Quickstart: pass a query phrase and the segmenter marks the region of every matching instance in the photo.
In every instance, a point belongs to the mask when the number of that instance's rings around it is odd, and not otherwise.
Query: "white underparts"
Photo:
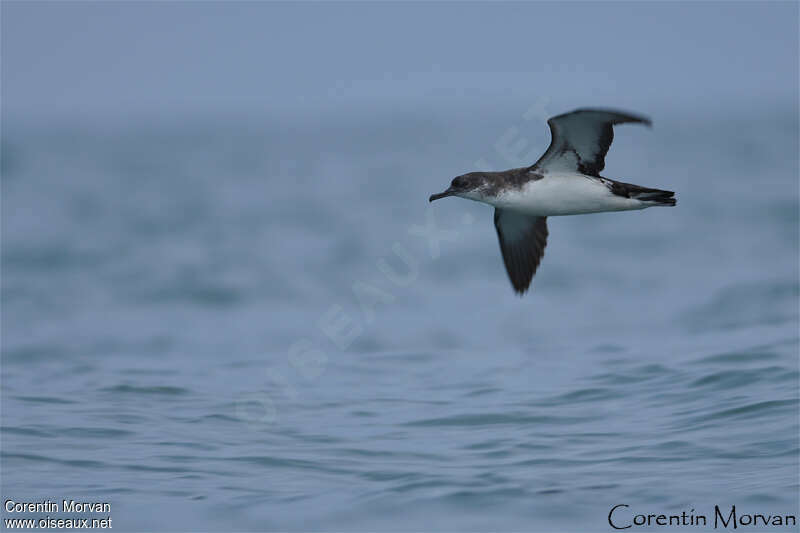
[[[529,181],[520,188],[511,188],[501,191],[495,196],[485,196],[479,192],[466,193],[460,196],[492,205],[502,209],[508,209],[536,216],[555,216],[642,209],[656,205],[653,203],[614,195],[606,185],[599,179],[578,174],[556,174],[548,173],[541,179]]]

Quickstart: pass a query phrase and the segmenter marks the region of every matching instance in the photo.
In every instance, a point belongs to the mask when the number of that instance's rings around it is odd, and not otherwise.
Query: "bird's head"
[[[483,189],[487,182],[485,174],[480,172],[474,172],[458,176],[452,180],[450,185],[443,193],[434,194],[429,197],[429,202],[449,196],[457,196],[470,199],[478,199],[481,195],[480,191]]]

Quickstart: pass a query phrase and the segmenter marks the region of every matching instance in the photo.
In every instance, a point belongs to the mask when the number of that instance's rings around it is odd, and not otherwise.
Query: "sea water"
[[[708,116],[654,113],[656,130],[620,126],[603,175],[638,184],[677,191],[678,207],[549,219],[550,236],[545,256],[528,295],[518,298],[505,277],[489,206],[451,198],[430,205],[426,199],[465,171],[512,168],[533,161],[549,142],[545,122],[524,119],[524,108],[494,114],[488,107],[470,114],[386,111],[375,114],[330,114],[319,117],[208,117],[99,124],[4,124],[2,162],[2,500],[109,503],[110,513],[33,513],[25,517],[113,519],[114,530],[372,530],[610,530],[609,513],[623,526],[640,514],[706,516],[712,528],[715,511],[798,515],[798,131],[791,109]],[[498,150],[498,139],[520,150]]]

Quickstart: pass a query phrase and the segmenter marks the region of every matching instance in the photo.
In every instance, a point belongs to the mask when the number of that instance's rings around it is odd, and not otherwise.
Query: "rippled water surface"
[[[607,162],[606,176],[677,191],[677,208],[551,219],[548,251],[528,296],[515,297],[504,274],[489,207],[453,198],[429,205],[427,195],[442,190],[452,177],[484,163],[493,168],[516,166],[493,148],[510,126],[543,150],[548,141],[544,123],[524,121],[521,109],[472,116],[399,113],[366,117],[205,121],[97,128],[9,127],[3,140],[2,223],[2,496],[21,501],[73,499],[111,502],[115,529],[470,530],[609,529],[605,518],[613,504],[629,504],[632,512],[713,513],[714,504],[760,513],[798,514],[798,125],[788,112],[736,118],[716,116],[697,125],[690,116],[654,116],[656,129],[620,128]]]

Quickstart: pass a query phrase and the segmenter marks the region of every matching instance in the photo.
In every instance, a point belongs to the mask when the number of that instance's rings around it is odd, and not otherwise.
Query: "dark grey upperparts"
[[[493,197],[509,189],[520,189],[525,183],[543,178],[541,173],[531,170],[529,166],[496,172],[472,172],[458,176],[452,180],[450,187],[441,193],[434,194],[429,197],[430,202],[442,198],[476,190],[487,197]]]
[[[485,177],[485,184],[481,192],[486,196],[496,196],[504,191],[521,189],[526,183],[544,178],[543,174],[531,170],[530,167],[524,167],[511,169],[504,171],[482,173]]]

